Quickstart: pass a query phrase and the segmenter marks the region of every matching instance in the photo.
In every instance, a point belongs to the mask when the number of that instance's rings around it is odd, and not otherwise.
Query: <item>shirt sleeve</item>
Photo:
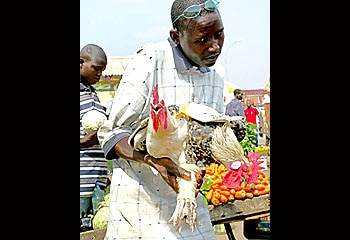
[[[122,139],[131,135],[133,131],[137,128],[142,120],[148,116],[150,111],[149,106],[149,102],[151,98],[150,84],[154,84],[149,80],[153,79],[153,73],[155,62],[154,52],[142,49],[133,55],[127,65],[122,78],[119,84],[114,98],[112,103],[108,120],[102,125],[98,131],[98,138],[106,158],[112,159],[117,157],[113,147]]]

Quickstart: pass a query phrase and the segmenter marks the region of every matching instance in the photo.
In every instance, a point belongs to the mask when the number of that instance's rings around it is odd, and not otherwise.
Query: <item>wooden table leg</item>
[[[235,238],[233,239],[240,240],[249,240],[245,237],[244,232],[244,220],[240,220],[242,221],[234,221],[230,223],[232,224],[230,224],[233,229],[232,233],[233,232],[234,232]]]
[[[229,240],[236,240],[236,239],[232,231],[232,229],[230,223],[224,223],[225,230]]]

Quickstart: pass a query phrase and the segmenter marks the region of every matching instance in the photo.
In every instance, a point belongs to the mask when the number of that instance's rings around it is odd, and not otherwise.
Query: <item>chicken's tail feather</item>
[[[244,155],[244,152],[232,129],[227,124],[223,124],[223,125],[214,129],[211,143],[210,148],[215,160],[222,163],[226,166],[232,161],[237,159],[241,159],[248,163],[248,161]]]

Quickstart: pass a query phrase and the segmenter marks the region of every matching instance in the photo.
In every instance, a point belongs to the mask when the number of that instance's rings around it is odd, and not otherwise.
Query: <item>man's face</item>
[[[195,18],[185,20],[187,24],[182,32],[179,32],[179,43],[184,52],[189,59],[196,64],[200,66],[207,67],[214,65],[221,52],[223,46],[224,40],[224,29],[222,21],[217,11]]]
[[[236,96],[237,99],[242,100],[243,99],[243,95],[244,95],[242,91],[241,93],[237,93]]]
[[[80,70],[81,78],[87,82],[91,83],[89,84],[94,84],[98,82],[99,81],[103,71],[105,70],[106,66],[107,63],[103,60],[99,59],[93,59],[90,61],[83,61],[80,65]]]

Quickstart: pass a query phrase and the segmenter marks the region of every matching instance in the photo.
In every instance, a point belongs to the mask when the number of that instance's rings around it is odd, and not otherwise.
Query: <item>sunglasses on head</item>
[[[199,5],[193,5],[185,9],[184,12],[175,19],[172,24],[173,24],[182,16],[186,18],[194,18],[198,16],[201,12],[202,10],[201,6],[204,5],[204,9],[208,10],[209,11],[214,11],[218,8],[219,4],[219,1],[215,0],[207,0],[206,2]]]

